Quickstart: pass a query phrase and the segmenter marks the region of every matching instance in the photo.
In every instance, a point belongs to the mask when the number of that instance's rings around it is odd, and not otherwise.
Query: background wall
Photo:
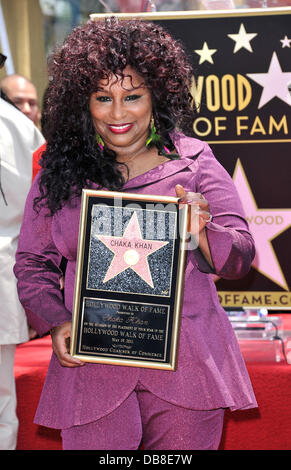
[[[39,1],[37,0],[1,0],[2,8],[5,21],[8,38],[12,56],[15,72],[28,78],[34,83],[37,89],[40,100],[41,101],[43,93],[47,85],[46,62],[46,57],[43,36],[43,17]],[[0,77],[6,76],[6,70],[2,68]]]

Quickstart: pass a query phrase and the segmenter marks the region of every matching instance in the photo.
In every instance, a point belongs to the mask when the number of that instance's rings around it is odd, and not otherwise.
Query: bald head
[[[0,83],[0,86],[9,99],[30,119],[37,125],[38,125],[40,118],[40,112],[38,104],[37,92],[35,87],[31,81],[26,78],[22,76],[17,74],[12,74],[14,75],[9,75],[2,79]]]

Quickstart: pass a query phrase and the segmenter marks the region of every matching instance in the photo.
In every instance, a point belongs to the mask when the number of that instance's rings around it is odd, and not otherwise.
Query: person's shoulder
[[[201,140],[194,137],[189,137],[178,131],[171,132],[171,137],[176,148],[181,158],[192,158],[190,159],[196,158],[200,156],[213,156],[211,149],[207,143],[207,142]]]
[[[44,143],[44,138],[40,131],[30,119],[14,106],[13,106],[2,98],[0,98],[0,116],[1,120],[6,127],[14,137],[22,140],[31,147],[31,150],[34,151]]]
[[[15,121],[22,121],[26,126],[26,124],[31,127],[31,124],[29,119],[15,106],[14,106],[2,98],[0,98],[0,115],[2,119],[9,121],[16,124]]]

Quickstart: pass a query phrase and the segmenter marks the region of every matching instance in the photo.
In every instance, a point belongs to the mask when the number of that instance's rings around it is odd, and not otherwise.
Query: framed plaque
[[[71,342],[71,355],[87,362],[175,370],[177,357],[181,309],[183,298],[183,288],[186,248],[188,206],[179,207],[178,198],[92,190],[83,190],[81,209]]]

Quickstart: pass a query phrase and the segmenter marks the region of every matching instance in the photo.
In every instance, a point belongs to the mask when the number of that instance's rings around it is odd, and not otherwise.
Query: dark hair
[[[74,195],[79,195],[83,187],[89,187],[93,183],[111,190],[120,190],[124,184],[124,179],[118,167],[115,152],[105,148],[102,152],[96,142],[96,134],[89,109],[89,100],[101,79],[108,78],[112,73],[122,77],[124,68],[128,65],[143,77],[146,85],[151,92],[155,125],[161,140],[158,150],[162,153],[165,144],[170,150],[174,149],[169,134],[175,127],[188,135],[193,135],[193,115],[192,98],[189,91],[192,77],[192,70],[182,46],[179,41],[175,40],[159,25],[139,20],[118,20],[114,17],[96,21],[89,21],[86,25],[75,28],[61,47],[49,59],[49,73],[50,81],[46,94],[45,113],[46,123],[45,130],[47,146],[40,163],[42,167],[40,181],[41,196],[35,200],[35,205],[47,205],[53,214]]]

